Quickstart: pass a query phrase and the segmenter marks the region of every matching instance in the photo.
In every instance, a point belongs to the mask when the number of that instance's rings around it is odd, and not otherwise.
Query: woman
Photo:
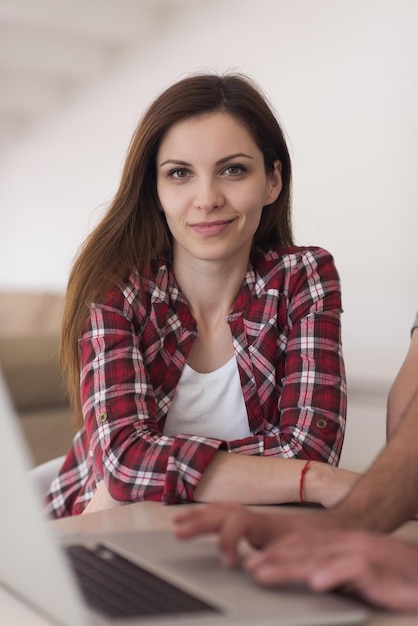
[[[189,501],[238,500],[245,503],[278,503],[306,499],[331,505],[357,476],[337,469],[343,439],[346,409],[346,392],[340,333],[341,304],[339,278],[330,253],[317,247],[302,248],[293,246],[290,212],[291,164],[281,128],[261,93],[247,78],[234,75],[195,75],[182,80],[162,93],[149,107],[133,136],[118,192],[103,220],[90,235],[76,261],[69,280],[63,324],[61,355],[80,429],[47,498],[48,513],[56,517],[83,512],[100,484],[118,503],[152,499],[169,504]]]

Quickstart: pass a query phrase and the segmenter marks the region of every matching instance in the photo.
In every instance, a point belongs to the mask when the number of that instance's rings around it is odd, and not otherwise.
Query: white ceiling
[[[114,70],[134,46],[143,45],[179,17],[188,4],[202,0],[0,0],[0,154],[4,154],[12,143],[46,115],[73,97],[107,72]]]

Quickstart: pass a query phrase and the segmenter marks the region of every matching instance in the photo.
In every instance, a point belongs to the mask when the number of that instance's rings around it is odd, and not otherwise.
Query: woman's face
[[[245,126],[230,114],[218,112],[186,119],[175,124],[168,130],[158,150],[156,163],[158,196],[173,238],[173,247],[174,260],[189,261],[195,259],[210,261],[230,260],[248,262],[253,237],[259,224],[263,208],[276,200],[282,188],[281,163],[276,160],[273,173],[266,174],[263,155]]]

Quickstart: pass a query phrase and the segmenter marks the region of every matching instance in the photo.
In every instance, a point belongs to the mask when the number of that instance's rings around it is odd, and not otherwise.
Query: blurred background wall
[[[410,327],[418,305],[417,282],[418,187],[417,164],[418,128],[418,3],[414,0],[99,0],[70,1],[48,0],[3,0],[0,4],[0,71],[4,87],[0,96],[0,262],[0,289],[64,291],[71,263],[81,242],[103,213],[116,190],[130,137],[143,110],[163,88],[190,72],[209,69],[222,72],[230,69],[247,73],[261,85],[284,125],[293,161],[294,173],[294,214],[296,243],[321,245],[333,252],[343,285],[343,338],[349,386],[349,423],[342,464],[361,470],[384,443],[385,396],[407,350]]]

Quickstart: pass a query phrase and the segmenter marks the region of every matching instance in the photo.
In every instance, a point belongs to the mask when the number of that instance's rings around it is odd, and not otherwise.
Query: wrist
[[[299,499],[300,503],[304,503],[306,501],[305,498],[305,485],[306,475],[309,470],[310,467],[313,462],[311,459],[306,460],[303,465],[300,473],[299,484]]]
[[[348,489],[348,485],[344,480],[341,482],[343,472],[337,468],[325,462],[316,461],[310,464],[305,476],[304,501],[322,505],[328,509],[335,506],[341,499]]]
[[[311,461],[303,466],[301,474],[301,478],[300,501],[308,503],[322,504],[322,500],[321,496],[324,488],[324,469],[325,463]]]

